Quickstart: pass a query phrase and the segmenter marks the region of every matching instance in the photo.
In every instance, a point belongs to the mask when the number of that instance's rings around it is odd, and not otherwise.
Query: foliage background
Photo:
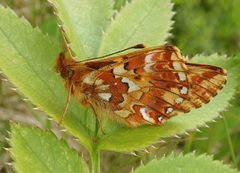
[[[168,42],[176,45],[184,52],[182,54],[191,56],[202,53],[211,54],[215,53],[226,54],[230,56],[240,56],[240,13],[239,9],[240,5],[240,0],[195,0],[191,1],[185,0],[174,0],[175,5],[174,9],[177,13],[174,17],[175,23],[173,26],[172,34],[169,38]],[[143,154],[142,158],[144,162],[151,159],[156,154],[159,156],[170,153],[173,151],[177,153],[182,152],[187,153],[193,151],[200,153],[214,154],[214,159],[221,160],[228,164],[230,164],[235,168],[240,165],[240,138],[239,134],[240,128],[240,104],[239,93],[237,93],[228,110],[222,114],[226,119],[216,119],[217,122],[209,124],[210,128],[200,128],[203,133],[195,132],[191,132],[190,135],[180,139],[172,138],[167,140],[167,146],[162,145],[160,149],[149,154]],[[33,110],[34,106],[21,100],[19,96],[22,93],[17,93],[11,90],[11,86],[5,82],[1,82],[0,91],[0,172],[11,172],[11,168],[6,166],[5,162],[12,162],[7,152],[2,149],[2,147],[9,147],[7,142],[4,137],[9,137],[5,129],[9,129],[9,119],[31,125],[35,124],[44,128],[57,129],[46,118],[41,112],[37,112]],[[41,0],[4,0],[0,3],[8,6],[12,9],[20,16],[24,16],[33,26],[39,26],[42,31],[49,34],[52,39],[57,42],[62,39],[59,30],[56,25],[57,22],[53,13],[52,9],[47,1]],[[134,156],[105,152],[103,154],[102,169],[113,166],[108,163],[113,159],[118,164],[123,163],[131,159],[133,163],[138,164],[139,160],[133,160]],[[232,141],[232,147],[236,157],[236,161],[233,160],[230,153],[230,148],[226,141],[230,137]],[[74,141],[63,135],[69,140],[70,145],[87,155]],[[115,9],[119,8],[118,4],[116,0]],[[128,171],[130,167],[126,167],[124,171]]]

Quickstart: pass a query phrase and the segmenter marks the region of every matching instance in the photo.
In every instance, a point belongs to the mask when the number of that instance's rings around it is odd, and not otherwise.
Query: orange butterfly
[[[134,127],[145,124],[161,125],[165,120],[177,115],[188,112],[207,103],[222,89],[225,84],[227,79],[226,75],[227,73],[225,69],[215,66],[202,64],[190,63],[182,56],[178,48],[174,46],[161,46],[146,48],[141,44],[116,52],[118,53],[131,48],[143,48],[143,49],[123,55],[107,58],[99,57],[81,61],[74,60],[69,49],[70,58],[65,58],[64,54],[60,53],[55,66],[57,72],[60,73],[65,82],[66,87],[68,91],[68,99],[66,107],[60,123],[63,119],[66,113],[69,103],[71,94],[84,105],[90,105],[93,109],[96,115],[102,115],[126,124],[127,126]]]

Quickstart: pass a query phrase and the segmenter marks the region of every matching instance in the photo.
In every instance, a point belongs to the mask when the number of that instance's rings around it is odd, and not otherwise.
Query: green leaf
[[[59,42],[59,40],[62,40],[62,35],[60,31],[60,29],[61,28],[57,27],[57,19],[52,17],[52,18],[42,23],[41,24],[39,27],[43,33],[47,33],[54,42]]]
[[[12,134],[10,142],[11,147],[10,152],[14,160],[14,167],[18,173],[56,173],[77,172],[81,172],[85,173],[89,172],[87,168],[86,164],[82,158],[78,156],[78,153],[74,150],[69,148],[65,141],[58,139],[52,132],[48,131],[44,132],[37,128],[32,128],[27,126],[23,126],[16,124],[12,124]]]
[[[67,94],[63,84],[59,76],[54,72],[54,62],[59,52],[59,48],[51,42],[49,38],[42,34],[39,29],[33,29],[28,22],[23,19],[19,19],[13,12],[0,6],[0,38],[1,42],[0,47],[0,67],[4,73],[19,90],[41,109],[56,119],[59,120],[64,110]],[[94,133],[95,121],[94,116],[83,116],[87,110],[83,109],[73,98],[68,111],[68,113],[63,123],[74,135],[80,139],[82,144],[91,149],[91,143],[89,135]],[[81,123],[82,121],[86,123]]]
[[[212,157],[210,156],[205,155],[195,156],[194,154],[190,154],[184,155],[181,154],[177,156],[172,155],[159,159],[155,159],[145,165],[143,165],[139,167],[134,171],[131,172],[136,173],[156,173],[160,172],[169,173],[175,172],[180,173],[193,173],[191,172],[198,173],[207,173],[205,172],[217,173],[221,172],[222,173],[237,173],[237,171],[232,169],[228,166],[219,161],[214,161]]]
[[[131,2],[131,0],[114,0],[114,5],[113,9],[115,9],[119,11],[120,11],[123,6],[128,2]]]
[[[67,0],[69,1],[63,0],[54,0],[53,3],[54,6],[57,10],[57,14],[61,21],[64,26],[65,31],[69,39],[71,47],[74,53],[80,58],[92,57],[96,56],[100,44],[103,31],[105,31],[107,26],[109,25],[112,14],[112,5],[113,5],[111,0]]]
[[[155,126],[147,125],[132,129],[130,128],[122,128],[109,133],[103,137],[99,143],[99,148],[105,150],[124,151],[128,151],[140,149],[150,145],[161,137],[166,137],[177,134],[182,134],[187,131],[196,129],[199,126],[203,126],[206,122],[210,121],[218,116],[220,112],[224,110],[228,106],[228,102],[234,94],[238,83],[239,76],[235,74],[240,74],[240,70],[239,65],[237,65],[240,60],[236,58],[234,59],[227,58],[214,56],[204,57],[200,58],[203,59],[202,63],[207,64],[217,64],[221,66],[226,67],[228,72],[228,81],[226,85],[218,95],[211,100],[211,102],[205,105],[186,114],[184,114],[174,117],[169,120],[165,122],[163,126]],[[197,63],[197,58],[192,59]]]
[[[101,46],[100,45],[99,55],[104,55],[110,53],[141,43],[145,44],[149,47],[152,46],[163,45],[164,41],[168,36],[168,32],[172,24],[171,18],[173,17],[173,13],[171,10],[173,5],[170,2],[170,0],[136,0],[126,4],[116,16],[113,20],[111,24],[106,31],[106,33],[103,38]]]

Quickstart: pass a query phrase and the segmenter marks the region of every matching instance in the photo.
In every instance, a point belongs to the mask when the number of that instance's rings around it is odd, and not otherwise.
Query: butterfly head
[[[90,72],[94,71],[93,70],[92,68],[88,67],[83,63],[81,61],[77,61],[72,58],[66,58],[64,54],[63,53],[59,53],[59,55],[55,63],[55,71],[60,74],[63,79],[66,80],[70,81],[71,80],[76,82],[77,80],[81,80],[81,78]]]
[[[65,55],[62,53],[60,53],[55,63],[55,69],[57,73],[60,73],[62,78],[68,80],[72,78],[74,74],[74,69],[72,69],[72,64],[76,61],[70,58],[65,58]]]

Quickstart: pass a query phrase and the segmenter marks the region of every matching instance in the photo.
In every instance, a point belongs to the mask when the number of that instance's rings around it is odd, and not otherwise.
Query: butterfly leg
[[[94,114],[97,120],[97,122],[103,134],[106,134],[103,128],[100,120],[98,115],[94,109],[93,110]]]
[[[65,107],[64,112],[61,117],[60,122],[59,120],[58,125],[60,125],[64,119],[66,115],[70,102],[71,94],[72,87],[72,83],[71,83],[69,88],[67,100]]]

